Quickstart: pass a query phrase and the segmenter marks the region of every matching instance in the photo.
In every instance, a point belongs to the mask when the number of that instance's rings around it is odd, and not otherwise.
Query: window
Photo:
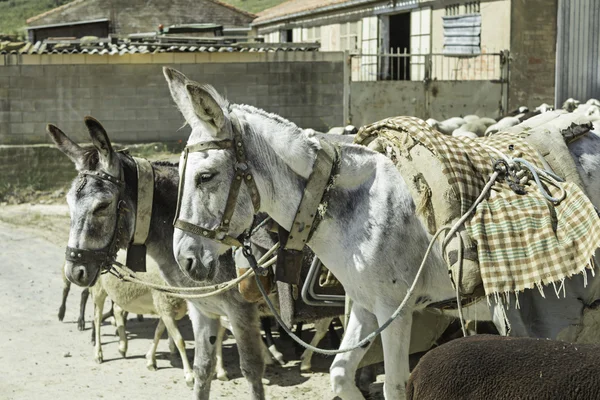
[[[481,53],[481,15],[479,12],[479,1],[475,2],[469,2],[464,5],[466,13],[462,15],[448,14],[443,16],[444,44],[443,53],[450,55],[477,55]]]
[[[313,27],[309,28],[305,28],[304,33],[305,33],[305,37],[303,39],[304,41],[309,42],[320,42],[321,36],[321,28],[319,27]]]
[[[465,14],[473,14],[480,13],[480,1],[472,1],[464,4],[464,8]]]
[[[453,4],[445,7],[445,14],[446,16],[457,15],[460,13],[460,5],[458,4]]]
[[[340,23],[340,50],[345,51],[358,51],[358,38],[359,22]]]

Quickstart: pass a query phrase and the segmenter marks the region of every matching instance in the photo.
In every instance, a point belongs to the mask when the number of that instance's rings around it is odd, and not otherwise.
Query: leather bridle
[[[110,183],[116,186],[118,190],[117,222],[111,240],[108,245],[103,248],[94,250],[66,246],[66,260],[77,264],[100,263],[100,271],[108,271],[111,267],[116,257],[119,247],[118,245],[119,237],[122,232],[122,220],[126,210],[124,198],[124,191],[125,185],[123,177],[123,173],[121,170],[121,179],[101,170],[97,171],[86,170],[79,173],[80,182],[77,191],[79,193],[87,183],[87,178],[99,179]]]
[[[208,238],[222,243],[226,245],[239,247],[243,245],[239,239],[229,234],[229,228],[236,205],[242,182],[246,184],[250,192],[255,214],[260,210],[260,196],[254,179],[247,163],[246,153],[242,139],[242,128],[240,122],[234,114],[230,114],[232,125],[233,139],[216,140],[189,145],[184,148],[181,177],[179,183],[177,207],[174,222],[174,227],[183,231]],[[233,150],[235,157],[234,176],[231,183],[226,203],[219,226],[215,229],[206,228],[181,219],[180,215],[181,201],[183,193],[186,169],[189,153],[208,151],[212,149],[225,150]]]
[[[78,193],[86,186],[88,177],[105,181],[117,186],[118,192],[117,215],[115,227],[109,244],[101,249],[92,250],[66,246],[66,260],[71,262],[80,264],[99,263],[101,272],[105,273],[110,271],[114,262],[121,243],[119,243],[123,233],[123,219],[128,210],[125,205],[125,183],[123,170],[121,168],[120,179],[103,170],[96,171],[86,170],[78,174],[80,181],[76,189]],[[142,158],[131,157],[136,166],[138,185],[138,193],[135,226],[131,242],[128,247],[127,256],[127,264],[139,272],[145,272],[146,267],[145,263],[146,255],[145,243],[148,237],[152,212],[154,180],[154,172],[150,162]]]

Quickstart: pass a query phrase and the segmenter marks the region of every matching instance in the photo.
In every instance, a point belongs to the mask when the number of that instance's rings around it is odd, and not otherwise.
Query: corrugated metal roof
[[[147,40],[135,41],[106,38],[90,40],[82,39],[78,40],[48,39],[42,42],[33,43],[17,42],[0,42],[0,54],[97,54],[101,55],[146,54],[177,52],[264,52],[287,51],[318,51],[320,45],[316,43],[228,43],[222,38],[210,38],[214,40],[203,38],[161,38],[157,40]]]

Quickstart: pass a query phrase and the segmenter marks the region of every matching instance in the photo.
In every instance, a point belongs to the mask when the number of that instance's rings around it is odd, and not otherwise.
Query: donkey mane
[[[83,147],[84,152],[82,158],[83,165],[87,169],[92,170],[96,168],[99,162],[99,156],[98,151],[94,146],[90,146]]]
[[[270,113],[264,110],[251,105],[243,104],[234,104],[236,103],[230,105],[229,109],[231,112],[233,108],[237,108],[248,113],[257,114],[274,121],[288,128],[292,128],[295,130],[301,130],[296,124],[281,116],[273,113]]]

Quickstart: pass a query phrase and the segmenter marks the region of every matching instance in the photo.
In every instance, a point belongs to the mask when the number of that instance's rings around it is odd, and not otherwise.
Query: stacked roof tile
[[[179,52],[265,52],[288,51],[318,51],[319,43],[263,43],[259,42],[243,43],[237,43],[219,38],[183,38],[169,37],[168,39],[162,38],[158,39],[152,38],[137,40],[115,38],[91,39],[48,39],[38,43],[4,41],[0,43],[0,54],[97,54],[102,55],[149,54]]]

